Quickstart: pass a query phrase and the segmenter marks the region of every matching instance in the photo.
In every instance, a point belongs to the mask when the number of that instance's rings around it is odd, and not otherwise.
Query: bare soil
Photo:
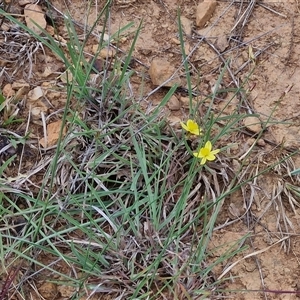
[[[195,75],[193,79],[197,84],[202,96],[210,94],[227,59],[233,78],[227,71],[221,84],[224,89],[235,88],[244,84],[247,97],[246,111],[257,114],[262,124],[266,127],[259,144],[255,144],[252,157],[248,164],[257,164],[257,173],[300,147],[299,115],[300,71],[299,67],[300,43],[300,22],[298,1],[256,1],[245,24],[239,23],[239,18],[249,5],[240,1],[218,1],[217,7],[205,28],[200,29],[195,26],[197,1],[168,0],[160,1],[133,0],[129,1],[115,0],[112,6],[109,26],[105,32],[112,34],[132,21],[134,25],[122,34],[116,46],[124,51],[119,56],[128,53],[135,31],[142,21],[142,26],[133,55],[136,60],[132,67],[136,72],[132,80],[133,89],[137,102],[154,89],[148,74],[148,69],[153,58],[160,57],[180,69],[183,89],[187,87],[184,78],[178,28],[178,12],[192,22],[192,33],[184,36],[186,52]],[[217,227],[211,242],[211,261],[215,261],[226,249],[248,233],[250,237],[245,241],[249,248],[223,266],[218,265],[214,271],[217,279],[231,278],[225,282],[228,299],[297,299],[297,291],[300,295],[299,276],[300,240],[298,234],[300,230],[298,197],[288,190],[287,183],[300,184],[297,177],[285,176],[289,170],[300,167],[300,156],[296,155],[279,168],[271,170],[257,180],[249,182],[243,189],[225,200],[217,222]],[[31,88],[38,86],[49,87],[48,98],[51,103],[47,110],[47,115],[64,107],[66,96],[62,91],[52,89],[56,82],[56,73],[63,72],[63,65],[45,48],[45,54],[39,50],[30,77],[28,67],[25,66],[16,73],[9,67],[7,77],[2,76],[0,89],[10,91],[8,84],[25,80]],[[96,1],[87,9],[86,1],[55,1],[51,3],[61,12],[68,14],[79,24],[93,24],[105,1]],[[237,158],[241,157],[253,146],[256,135],[246,130],[243,134],[233,137],[231,141],[238,146],[233,151]],[[166,109],[171,126],[178,127],[178,121],[188,119],[188,110],[183,102],[186,95],[180,91],[175,96],[182,100],[179,109]],[[47,299],[68,299],[68,290],[61,291],[55,284],[41,283],[39,292]],[[31,131],[37,138],[43,136],[43,128],[40,120],[31,119],[30,124]],[[163,88],[146,99],[154,105],[159,103],[167,91]],[[232,96],[229,92],[219,98],[215,105],[216,109],[224,108]],[[85,50],[93,55],[93,46],[97,45],[97,39],[92,36]],[[58,12],[59,35],[67,39],[67,31],[59,20]],[[27,104],[21,114],[26,120],[31,108]],[[33,150],[27,155],[40,160],[39,154]],[[99,23],[94,30],[101,34],[103,24]],[[50,76],[45,76],[46,66],[51,69]],[[13,4],[13,8],[22,12],[22,8],[18,5]],[[21,132],[27,127],[25,123],[17,129]],[[105,299],[100,295],[88,299]],[[225,111],[230,114],[233,103]],[[28,167],[35,163],[28,159]],[[225,270],[236,262],[235,267]],[[6,64],[4,56],[1,67]],[[291,196],[298,200],[293,203]],[[13,170],[11,176],[17,176]],[[237,106],[240,99],[235,99]]]

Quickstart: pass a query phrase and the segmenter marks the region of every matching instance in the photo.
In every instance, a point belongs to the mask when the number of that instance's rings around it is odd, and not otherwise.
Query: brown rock
[[[105,62],[102,58],[98,58],[96,59],[90,59],[89,63],[92,63],[93,61],[93,66],[94,70],[92,70],[98,73],[102,72],[104,70]]]
[[[190,98],[188,97],[180,97],[181,106],[184,108],[189,108],[190,106]],[[198,101],[196,99],[192,99],[192,107],[194,108],[198,108]]]
[[[256,139],[254,138],[248,138],[246,142],[247,145],[251,147],[252,145],[256,143]]]
[[[176,96],[172,95],[167,104],[167,105],[170,110],[174,110],[175,111],[180,109],[181,105],[179,101]]]
[[[40,139],[39,143],[40,143],[42,147],[46,148],[47,147],[52,146],[56,144],[59,138],[62,124],[62,121],[59,120],[59,121],[54,122],[47,125],[47,139],[44,137]],[[62,134],[65,135],[66,133],[66,128],[64,128]]]
[[[215,10],[217,2],[216,0],[207,0],[198,4],[196,12],[196,25],[201,28],[205,26],[206,22],[208,22],[210,19]]]
[[[37,104],[40,106],[34,107],[30,110],[31,116],[34,121],[39,120],[42,118],[42,113],[47,113],[48,110],[46,106],[42,106],[42,102],[41,101]]]
[[[184,50],[186,55],[189,55],[191,50],[191,46],[187,43],[185,43],[184,46]]]
[[[8,83],[8,84],[5,85],[2,90],[2,93],[5,98],[10,97],[12,97],[15,93],[13,89],[12,90],[12,85]]]
[[[56,299],[58,293],[57,289],[57,285],[53,284],[55,283],[46,282],[42,284],[39,289],[38,288],[40,294],[41,294],[44,299],[48,300],[52,299]]]
[[[218,38],[216,44],[216,46],[220,52],[222,52],[226,50],[228,48],[229,44],[228,40],[225,34],[219,37]]]
[[[104,59],[109,58],[113,58],[116,54],[116,50],[111,47],[108,47],[101,49],[99,53],[99,57]],[[92,51],[94,54],[98,53],[99,49],[99,45],[97,44],[98,45],[93,45],[92,47]]]
[[[46,31],[52,36],[54,36],[55,35],[55,31],[54,27],[53,27],[49,25],[46,26]]]
[[[107,57],[112,58],[116,55],[116,51],[112,48],[105,48],[101,49],[101,50],[99,54],[100,57],[106,59]]]
[[[245,118],[243,122],[244,122],[244,126],[250,131],[254,133],[258,133],[262,130],[262,126],[260,121],[259,118],[258,118],[254,116],[249,116]]]
[[[46,113],[48,110],[49,103],[43,98],[44,94],[44,93],[43,89],[39,86],[38,86],[28,92],[27,97],[26,106],[29,110],[30,108],[31,115],[34,120],[39,120],[41,117],[41,113]]]
[[[241,169],[241,165],[239,161],[240,160],[234,159],[232,161],[232,167],[234,171],[234,172],[239,173]]]
[[[180,19],[183,30],[187,35],[191,35],[192,33],[192,21],[185,17],[186,16],[181,16]]]
[[[18,100],[22,99],[29,91],[30,89],[30,85],[26,82],[23,80],[19,80],[21,81],[17,81],[13,82],[12,86],[12,90],[13,89],[17,91],[15,95],[15,99]]]
[[[71,82],[72,82],[73,78],[73,74],[68,70],[66,70],[66,71],[62,73],[59,77],[59,78],[63,83],[68,84]]]
[[[28,4],[32,4],[34,2],[30,0],[19,0],[18,4],[21,6],[24,6]]]
[[[146,56],[150,56],[152,53],[152,49],[148,48],[141,48],[143,49],[139,49],[139,51],[142,55]]]
[[[18,100],[20,100],[29,92],[30,88],[29,86],[27,87],[28,86],[24,86],[22,87],[18,90],[17,91],[15,95],[15,99]]]
[[[230,203],[229,207],[228,208],[229,211],[231,215],[235,218],[239,218],[242,214],[240,208],[234,203]]]
[[[51,101],[52,100],[60,98],[62,95],[60,94],[62,93],[54,90],[52,91],[48,91],[47,94],[47,99]]]
[[[12,84],[12,88],[15,90],[17,90],[24,87],[28,88],[31,86],[28,83],[21,79],[22,80],[16,81],[15,80]]]
[[[72,282],[70,282],[69,285],[58,285],[57,289],[61,296],[62,297],[65,299],[71,299],[73,295],[74,295],[76,291],[76,287],[74,287]],[[64,279],[65,278],[61,279],[64,280]]]
[[[175,69],[168,61],[156,58],[152,61],[149,71],[149,74],[153,85],[158,86],[163,85],[167,87],[171,87],[175,84],[181,85],[179,77],[173,78],[166,83],[165,82],[169,79],[171,78],[175,71]],[[175,74],[174,77],[176,76]]]
[[[32,101],[38,100],[40,98],[44,95],[43,89],[39,86],[36,87],[28,93],[28,99]]]
[[[43,29],[45,29],[47,24],[45,18],[44,13],[42,9],[39,5],[35,4],[27,4],[24,9],[25,22],[26,22],[27,27],[33,31],[37,34],[41,34]],[[36,25],[38,23],[39,27]],[[42,29],[39,28],[40,26]]]
[[[262,147],[265,147],[266,146],[266,142],[262,139],[259,139],[257,142],[258,145]]]
[[[167,119],[170,125],[175,128],[178,129],[182,128],[181,127],[180,123],[182,120],[177,116],[171,115],[167,117]]]
[[[180,40],[176,39],[177,38],[172,38],[171,41],[176,45],[180,45]]]

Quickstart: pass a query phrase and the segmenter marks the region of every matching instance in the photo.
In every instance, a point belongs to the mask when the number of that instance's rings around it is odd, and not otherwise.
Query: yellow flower
[[[192,134],[197,135],[201,135],[201,129],[196,122],[190,119],[189,119],[185,125],[183,122],[180,122],[181,125],[183,129],[184,129]]]
[[[220,152],[220,149],[217,149],[212,151],[212,145],[210,141],[207,141],[204,147],[200,148],[200,149],[198,153],[193,153],[194,156],[198,158],[201,158],[201,160],[200,164],[203,165],[207,162],[205,161],[212,161],[216,159],[215,153],[216,154]]]

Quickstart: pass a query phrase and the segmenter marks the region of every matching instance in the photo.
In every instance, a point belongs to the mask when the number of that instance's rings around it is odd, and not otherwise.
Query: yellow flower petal
[[[200,149],[198,153],[193,153],[194,156],[198,158],[201,158],[201,160],[200,164],[203,165],[207,162],[205,161],[212,161],[216,159],[215,153],[216,154],[220,152],[220,149],[212,150],[212,145],[210,141],[207,141],[205,144],[205,146],[201,148]]]
[[[207,141],[204,148],[209,150],[209,153],[211,151],[212,147],[212,145],[210,141]]]
[[[193,153],[194,156],[198,158],[201,158],[200,153],[200,152],[196,153]]]
[[[185,125],[183,122],[180,122],[181,125],[183,129],[184,129],[192,134],[196,135],[200,135],[201,131],[201,129],[196,122],[190,119],[189,119]]]
[[[195,128],[197,129],[190,130],[191,133],[195,135],[200,135],[200,131],[199,128]]]
[[[181,125],[183,129],[186,129],[184,130],[188,131],[188,127],[182,122],[180,122]]]
[[[199,127],[198,124],[194,121],[189,119],[187,122],[187,126],[189,129],[189,130],[192,134],[199,135],[200,133]]]
[[[206,155],[206,159],[209,161],[212,161],[216,159],[216,156],[211,153],[207,156]]]
[[[215,155],[216,154],[220,152],[220,149],[216,149],[216,150],[211,151],[211,154]]]
[[[203,165],[206,163],[206,158],[204,156],[201,160],[200,164]]]
[[[199,153],[199,157],[205,157],[209,155],[210,151],[208,148],[204,147],[205,148],[201,148]]]

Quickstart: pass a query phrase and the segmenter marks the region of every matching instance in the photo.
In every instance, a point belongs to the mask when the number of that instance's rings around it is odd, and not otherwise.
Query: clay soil
[[[227,71],[221,86],[225,89],[236,88],[244,84],[247,100],[246,111],[257,114],[262,125],[267,124],[258,144],[253,147],[253,155],[258,163],[266,167],[300,148],[299,118],[300,112],[300,70],[299,66],[300,44],[300,8],[297,0],[291,1],[217,1],[217,6],[212,15],[203,28],[196,27],[196,7],[199,1],[169,0],[115,0],[112,5],[109,26],[105,33],[112,34],[133,21],[132,27],[123,33],[116,46],[123,51],[120,55],[124,55],[128,52],[136,30],[142,21],[142,27],[133,54],[135,60],[131,67],[137,71],[133,77],[132,86],[136,101],[140,101],[155,88],[149,77],[148,70],[154,58],[161,58],[176,68],[181,67],[182,59],[179,39],[178,22],[179,8],[182,19],[183,29],[189,32],[184,33],[185,50],[194,69],[200,74],[198,87],[203,95],[210,94],[227,60],[233,77]],[[216,278],[230,278],[226,282],[224,295],[230,299],[297,299],[300,292],[299,282],[300,270],[300,239],[298,234],[300,230],[298,198],[287,189],[287,183],[297,184],[297,177],[288,176],[289,171],[300,167],[300,156],[296,154],[279,168],[273,169],[227,199],[217,220],[215,232],[211,241],[210,249],[219,249],[213,252],[211,260],[215,261],[230,244],[249,234],[246,244],[248,248],[225,265],[219,265],[213,270]],[[50,77],[63,71],[63,65],[46,49],[45,53],[39,50],[38,57],[33,65],[32,76],[28,78],[28,69],[25,65],[14,74],[2,75],[0,89],[9,94],[11,83],[25,80],[31,88],[38,86],[47,87],[46,65],[51,68]],[[79,24],[93,24],[104,3],[100,0],[93,1],[88,10],[86,1],[62,1],[52,0],[52,4],[60,12],[67,13]],[[166,111],[171,126],[178,127],[179,121],[188,118],[188,110],[184,103],[186,95],[181,91],[174,95],[179,99],[179,106],[169,105]],[[242,157],[252,146],[257,136],[246,128],[244,134],[236,137],[236,157]],[[49,99],[53,110],[63,109],[66,97],[64,93],[56,92]],[[67,290],[63,291],[66,297],[56,298],[57,288],[54,283],[46,284],[40,288],[47,290],[44,294],[44,299],[67,299]],[[160,103],[167,90],[161,89],[146,99],[155,106]],[[31,120],[31,131],[38,136],[43,136],[41,122]],[[224,108],[230,96],[230,91],[217,99],[216,108]],[[67,38],[67,31],[59,21],[60,15],[56,11],[60,36]],[[93,47],[97,43],[92,36],[86,50],[93,55]],[[254,5],[247,18],[241,18],[250,2]],[[12,9],[22,14],[22,7],[13,1]],[[103,24],[99,23],[95,28],[95,33],[100,34]],[[27,105],[22,113],[25,120],[29,112]],[[182,75],[182,91],[187,86]],[[225,269],[238,262],[223,274]],[[100,295],[93,299],[105,299]],[[230,113],[230,106],[225,109]]]

